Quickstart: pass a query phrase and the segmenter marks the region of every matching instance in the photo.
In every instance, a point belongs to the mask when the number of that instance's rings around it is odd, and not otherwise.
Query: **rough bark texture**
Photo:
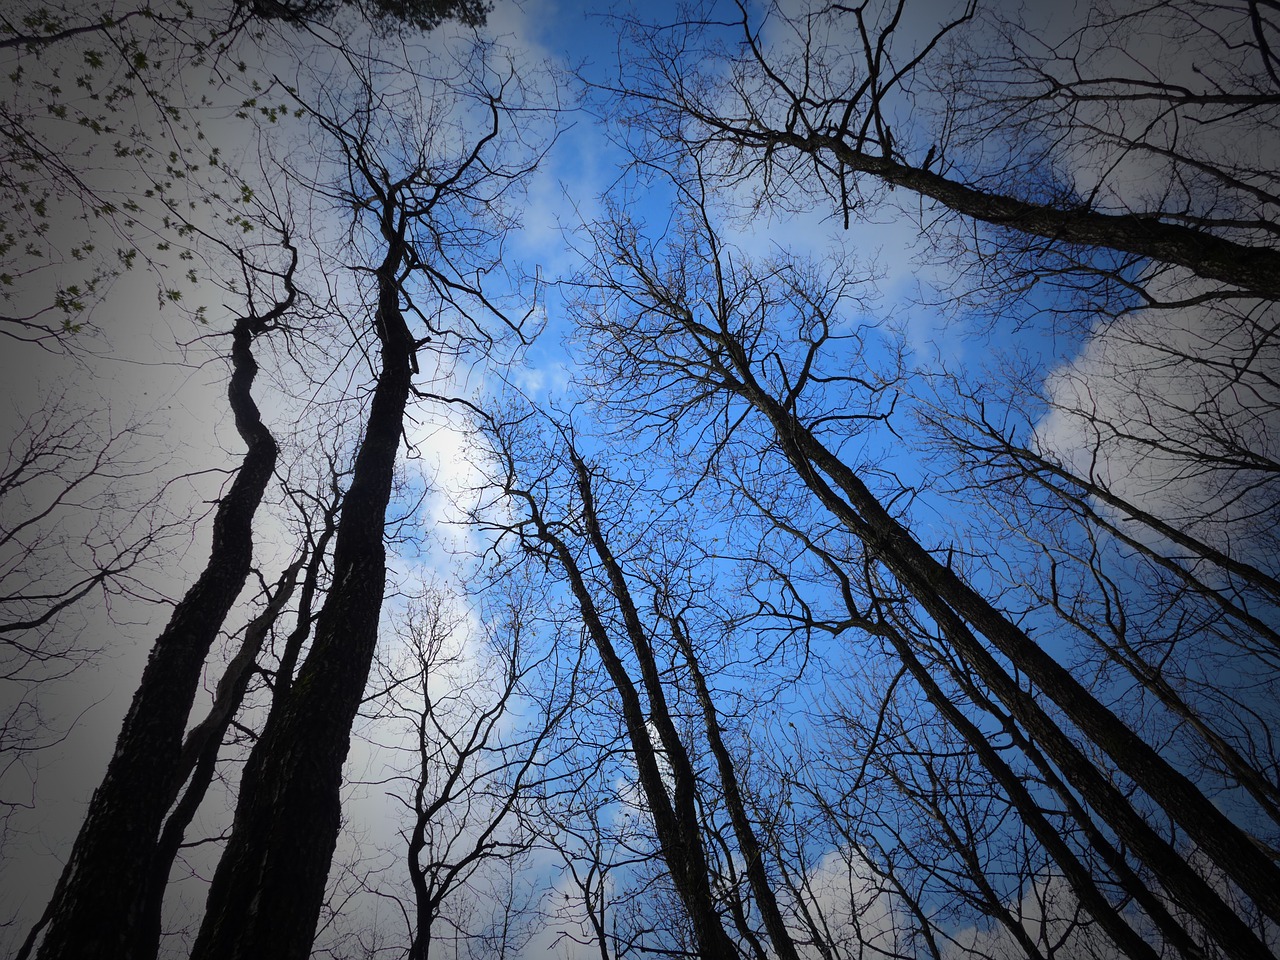
[[[377,324],[381,345],[380,367],[363,438],[342,507],[333,557],[333,583],[318,618],[314,643],[287,697],[273,710],[245,768],[230,840],[212,882],[204,921],[192,954],[193,960],[257,960],[264,957],[303,960],[309,956],[340,824],[342,767],[349,748],[351,727],[365,687],[374,651],[385,584],[384,522],[411,382],[414,345],[400,308],[396,274],[407,252],[402,229],[390,232],[388,251],[377,272],[379,288]]]
[[[46,914],[48,929],[37,953],[41,960],[114,960],[133,955],[144,908],[140,892],[145,888],[163,817],[180,782],[175,783],[186,725],[207,654],[248,575],[252,557],[252,520],[275,467],[277,446],[249,392],[258,367],[251,354],[252,338],[266,327],[262,318],[241,318],[233,332],[233,370],[227,393],[239,433],[248,447],[241,468],[214,515],[212,552],[202,574],[181,600],[151,652],[103,780],[90,801],[88,812]]]
[[[141,918],[133,960],[155,960],[161,940],[164,896],[171,870],[189,826],[214,779],[218,757],[224,736],[241,704],[257,664],[257,659],[268,634],[291,597],[304,561],[304,557],[294,562],[282,575],[264,611],[248,625],[240,648],[229,664],[217,686],[214,703],[205,718],[188,732],[174,779],[175,788],[185,786],[180,796],[169,798],[173,808],[164,823],[153,856],[148,884],[142,895]]]

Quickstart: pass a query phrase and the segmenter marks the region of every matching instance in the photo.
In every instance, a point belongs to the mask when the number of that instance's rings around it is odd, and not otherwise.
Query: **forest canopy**
[[[1100,0],[1043,12],[1001,0],[657,4],[597,11],[466,1],[106,3],[9,5],[0,23],[0,327],[9,386],[0,495],[0,950],[14,958],[700,957],[726,960],[896,958],[1273,958],[1280,955],[1280,171],[1280,7],[1268,0]]]

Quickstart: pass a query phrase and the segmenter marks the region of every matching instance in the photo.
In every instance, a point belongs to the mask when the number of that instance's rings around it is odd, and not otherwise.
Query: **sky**
[[[4,353],[5,378],[15,415],[39,408],[48,390],[66,386],[70,406],[88,421],[116,424],[137,416],[146,424],[135,455],[150,467],[135,483],[120,478],[109,492],[120,501],[146,501],[158,480],[171,481],[165,502],[177,511],[187,499],[211,502],[238,447],[222,395],[225,367],[217,358],[220,342],[203,342],[188,313],[202,299],[215,316],[227,298],[204,288],[189,290],[181,309],[157,301],[157,278],[150,270],[134,270],[123,275],[93,308],[92,319],[103,333],[87,359],[71,358],[25,345],[11,345]],[[149,644],[163,619],[165,609],[119,597],[107,609],[81,614],[87,646],[103,650],[91,669],[70,677],[44,705],[50,716],[68,719],[65,742],[37,757],[33,786],[35,811],[11,824],[30,853],[11,862],[3,877],[20,885],[18,912],[28,917],[46,895],[82,804],[100,775]],[[622,154],[589,109],[570,109],[565,116],[566,127],[534,177],[511,250],[515,258],[535,265],[544,277],[563,277],[579,267],[563,232],[600,213],[597,197],[614,183]],[[624,10],[548,0],[496,4],[488,27],[493,35],[523,51],[529,62],[546,57],[559,70],[581,69],[584,76],[607,83],[614,69],[618,37],[606,14]],[[828,212],[815,209],[811,215],[767,219],[737,237],[747,252],[761,257],[821,235],[885,264],[887,289],[908,291],[914,279],[906,251],[915,240],[916,227],[906,221],[859,227],[856,236],[844,235]],[[422,449],[435,521],[450,519],[450,492],[468,489],[477,474],[466,465],[467,437],[427,420],[412,441]],[[564,299],[552,288],[543,300],[547,330],[515,375],[523,389],[547,396],[562,390],[577,359],[564,346]],[[176,596],[200,565],[207,550],[205,525],[179,525],[162,568],[147,570],[144,593]],[[236,140],[238,125],[212,117],[208,134],[230,161],[251,165],[257,146]],[[946,337],[945,351],[953,353],[969,349],[922,313],[913,313],[909,323],[917,348],[924,351]],[[660,228],[670,213],[652,200],[629,213]],[[455,385],[462,393],[479,386],[485,375],[467,371]],[[674,6],[648,3],[639,13],[659,19],[674,12]],[[285,52],[278,65],[260,64],[264,74],[289,63]],[[199,68],[186,78],[191,91],[198,90]],[[569,80],[565,100],[574,98],[577,84]],[[130,186],[127,172],[117,178]]]
[[[84,503],[96,513],[108,497],[139,514],[155,495],[173,513],[172,539],[160,565],[142,570],[141,594],[177,596],[207,555],[207,524],[181,514],[185,504],[212,502],[239,450],[223,397],[226,366],[218,357],[223,345],[192,321],[190,311],[205,303],[214,318],[233,298],[203,285],[187,290],[184,302],[157,305],[157,278],[145,269],[124,274],[94,308],[93,319],[104,334],[83,357],[69,357],[25,344],[0,344],[0,363],[8,391],[6,410],[16,428],[24,414],[40,409],[50,389],[66,389],[70,415],[102,430],[142,419],[133,456],[140,468],[97,489]],[[7,864],[0,868],[1,901],[28,922],[45,901],[88,794],[98,780],[151,641],[164,617],[164,606],[117,597],[108,608],[84,611],[71,620],[88,647],[101,650],[90,668],[61,681],[45,706],[64,742],[40,754],[28,770],[9,770],[10,784],[31,792],[32,808],[14,814]],[[917,266],[918,225],[909,218],[890,219],[846,232],[827,210],[818,208],[786,218],[762,216],[734,234],[744,253],[762,258],[791,247],[874,259],[882,266],[884,306],[903,328],[915,364],[977,365],[986,361],[994,347],[968,327],[914,301],[931,278]],[[545,279],[566,277],[580,268],[573,231],[602,212],[598,198],[616,184],[622,154],[590,109],[571,106],[562,116],[563,130],[533,178],[521,207],[522,226],[510,240],[509,257]],[[564,102],[572,105],[579,87],[566,73],[579,68],[588,78],[606,81],[615,67],[617,35],[600,6],[539,0],[497,1],[487,30],[521,51],[526,63],[547,60],[565,81]],[[428,492],[426,518],[455,549],[475,546],[474,534],[454,523],[482,474],[468,462],[473,440],[441,419],[425,416],[409,433]],[[570,327],[564,291],[548,286],[539,306],[546,330],[509,376],[526,393],[546,398],[566,397],[574,368],[581,360],[563,340]],[[1043,334],[1035,349],[1049,351],[1055,371],[1050,390],[1059,396],[1080,397],[1113,374],[1107,349],[1127,356],[1143,335],[1139,327],[1062,340]],[[440,372],[441,387],[467,397],[493,384],[494,370],[469,366]],[[1038,424],[1040,442],[1055,449],[1082,449],[1079,418],[1064,416]],[[208,129],[226,156],[246,165],[255,162],[258,144],[236,139],[237,124],[214,119]],[[395,572],[406,580],[448,569],[442,555],[401,557]],[[660,230],[671,212],[650,195],[627,212]],[[941,1],[913,4],[913,27],[922,31],[952,8]],[[272,141],[274,151],[305,163],[305,144],[286,136]],[[1136,495],[1158,496],[1168,486],[1159,475],[1134,478]],[[637,7],[645,18],[664,19],[677,9],[665,0]],[[845,869],[834,850],[816,878],[819,886]],[[357,748],[353,766],[377,778],[376,758]],[[356,802],[361,807],[387,814],[383,797],[371,790]],[[278,64],[254,64],[266,74],[289,62],[289,51],[281,51]],[[283,400],[266,414],[288,417],[293,411]],[[486,647],[472,636],[468,647],[479,660]],[[1133,458],[1118,448],[1113,460],[1122,467]],[[195,903],[201,888],[197,881],[188,887]],[[264,376],[263,396],[273,395]]]

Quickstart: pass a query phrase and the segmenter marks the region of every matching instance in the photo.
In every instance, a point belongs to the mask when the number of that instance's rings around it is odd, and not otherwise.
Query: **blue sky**
[[[171,307],[156,309],[155,277],[140,271],[125,275],[95,312],[111,357],[80,362],[16,347],[5,355],[11,393],[22,403],[38,405],[41,392],[56,383],[72,383],[87,411],[120,419],[137,410],[152,420],[152,455],[164,476],[191,474],[173,491],[178,501],[213,501],[239,448],[221,397],[226,368],[219,358],[220,341],[203,342],[189,315]],[[1056,337],[1041,320],[1011,317],[989,337],[967,316],[950,317],[919,302],[947,292],[929,288],[937,269],[918,266],[917,219],[891,211],[846,232],[828,207],[785,215],[766,208],[755,221],[734,224],[733,241],[745,255],[763,259],[785,252],[831,255],[880,264],[882,300],[853,321],[890,319],[904,331],[910,365],[975,371],[1002,349],[1019,346],[1045,374],[1053,367],[1083,391],[1112,377],[1119,361],[1147,336],[1142,327],[1114,326],[1110,357],[1099,359],[1102,337],[1085,344],[1091,329]],[[28,913],[40,906],[82,803],[99,776],[161,611],[119,599],[110,619],[98,611],[83,628],[108,648],[92,673],[76,677],[55,702],[57,715],[86,717],[62,750],[50,752],[38,779],[39,812],[20,824],[33,866],[2,876]],[[588,109],[570,108],[561,117],[564,127],[522,202],[523,228],[509,242],[509,262],[526,276],[537,273],[547,285],[576,273],[585,244],[576,229],[601,214],[600,194],[619,187],[619,164],[626,159]],[[549,57],[558,70],[582,68],[588,77],[607,78],[616,70],[617,30],[595,4],[556,4],[550,0],[498,1],[489,28],[533,61]],[[472,441],[434,409],[423,407],[409,437],[424,455],[421,483],[434,489],[421,522],[424,529],[458,516],[451,498],[463,501],[480,474],[467,463]],[[509,378],[532,397],[573,402],[569,380],[583,357],[571,355],[564,338],[573,330],[564,289],[542,286],[546,330]],[[917,502],[917,521],[926,544],[939,546],[969,527],[945,496],[927,493]],[[196,524],[153,577],[159,588],[175,593],[205,557],[207,531]],[[868,442],[872,456],[909,486],[921,479],[917,452],[883,432]],[[627,213],[646,224],[655,241],[672,221],[669,191],[636,189],[627,193]],[[493,370],[482,367],[440,370],[442,386],[467,396],[494,385]],[[398,574],[440,573],[448,562],[428,545],[399,557]],[[1076,422],[1042,424],[1042,436],[1089,451]],[[926,30],[951,4],[913,4],[912,29]],[[249,165],[256,160],[258,143],[229,136],[223,152]],[[307,161],[307,146],[295,133],[271,141],[278,154]],[[215,315],[231,308],[235,298],[205,286],[188,301],[205,300]],[[302,407],[273,390],[264,374],[263,393],[277,402],[270,412],[286,421]],[[675,4],[647,3],[636,7],[636,15],[659,22],[676,14]],[[595,438],[601,456],[628,457],[601,428]],[[477,545],[460,527],[450,526],[441,537],[457,548]],[[342,232],[317,205],[326,242]],[[274,354],[272,373],[287,376],[292,358]],[[866,355],[836,354],[834,363],[862,364]],[[565,75],[564,103],[571,104],[578,86]],[[1119,445],[1112,451],[1119,471],[1131,453]],[[1140,480],[1163,493],[1165,478],[1158,474]],[[1025,436],[1042,410],[1032,402]],[[212,121],[218,132],[237,128]]]

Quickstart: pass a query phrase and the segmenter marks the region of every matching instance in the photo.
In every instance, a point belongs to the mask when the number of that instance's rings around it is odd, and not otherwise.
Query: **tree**
[[[171,807],[161,829],[141,900],[143,915],[136,947],[137,955],[155,955],[160,946],[166,887],[193,820],[214,781],[224,742],[245,702],[256,673],[266,671],[268,639],[278,632],[295,589],[299,595],[292,629],[286,634],[269,682],[273,701],[286,695],[300,651],[310,634],[314,618],[313,601],[323,586],[323,576],[341,502],[338,476],[330,472],[327,494],[307,496],[298,487],[290,491],[293,501],[307,500],[310,510],[301,510],[305,532],[298,556],[281,573],[272,591],[264,589],[267,598],[262,610],[244,626],[242,640],[217,683],[212,704],[206,715],[185,734],[180,761],[172,781],[182,792],[170,798]]]
[[[1158,826],[1166,816],[1264,913],[1271,912],[1271,860],[1180,771],[1125,723],[1017,624],[914,536],[835,450],[848,442],[838,425],[851,420],[840,392],[860,386],[874,394],[877,382],[867,375],[831,373],[825,356],[839,298],[806,282],[807,269],[780,262],[755,267],[727,247],[709,220],[706,196],[697,178],[675,185],[685,193],[687,216],[678,243],[663,252],[650,247],[620,214],[599,231],[597,262],[606,266],[591,286],[612,293],[585,308],[584,329],[626,415],[669,425],[673,409],[694,420],[685,427],[699,434],[723,425],[717,444],[729,443],[734,430],[761,430],[772,455],[783,458],[800,482],[860,547],[861,629],[882,631],[903,664],[927,690],[933,685],[905,637],[924,633],[946,646],[950,674],[969,701],[993,717],[1049,776],[1061,778],[1155,877],[1224,947],[1235,954],[1264,956],[1269,952],[1250,925],[1195,872]],[[1082,737],[1163,811],[1154,821],[1081,751],[1075,737]],[[939,691],[928,698],[981,756],[984,731],[966,719],[952,696]],[[1095,917],[1132,955],[1142,955],[1142,945],[1104,899],[1096,901]],[[1016,776],[1001,774],[998,758],[988,754],[986,766],[1007,791],[1016,788]],[[879,626],[876,610],[885,604],[910,632]],[[1081,896],[1093,885],[1087,871],[1075,871]],[[1104,856],[1109,843],[1090,826]],[[758,417],[759,428],[740,426]],[[1044,841],[1051,831],[1033,828]]]
[[[156,956],[185,936],[197,958],[405,953],[516,956],[549,944],[599,955],[742,958],[1273,957],[1280,923],[1276,520],[1274,180],[1263,148],[1274,131],[1272,4],[1097,6],[1083,24],[1017,22],[1004,6],[965,3],[934,26],[905,3],[705,7],[659,27],[625,19],[618,79],[591,88],[627,163],[571,243],[582,267],[542,301],[541,269],[517,263],[521,193],[554,136],[555,111],[528,65],[466,30],[420,39],[439,13],[430,4],[237,2],[211,35],[208,67],[258,134],[256,174],[202,174],[181,148],[218,109],[158,85],[191,50],[141,13],[13,23],[0,51],[52,60],[110,41],[125,88],[150,91],[178,129],[125,161],[158,174],[156,231],[197,257],[226,305],[193,303],[191,352],[223,353],[242,462],[211,505],[212,556],[162,632],[53,902],[20,954]],[[993,355],[924,356],[931,307],[878,288],[879,267],[841,245],[776,229],[818,210],[849,227],[908,215],[927,239],[921,288]],[[75,604],[132,587],[134,528],[106,523],[105,553],[44,593],[9,577],[20,658],[77,652],[56,630]],[[428,542],[457,462],[434,485],[417,466],[442,410],[463,411],[475,428],[456,444],[485,474],[465,491],[460,607],[410,602],[446,563]],[[386,785],[401,807],[400,838],[361,839],[343,795]],[[12,109],[18,191],[56,169],[28,106]],[[111,475],[77,437],[54,502]],[[13,311],[41,346],[87,354],[74,329]],[[292,43],[266,72],[234,59],[274,36]],[[532,340],[532,316],[568,332],[567,350]],[[1179,44],[1211,57],[1190,74],[1168,58]],[[18,453],[63,434],[35,417]],[[205,913],[173,919],[208,877]],[[93,165],[57,155],[93,191]]]
[[[644,476],[621,479],[582,453],[573,426],[547,422],[548,446],[529,430],[539,416],[531,412],[526,418],[487,423],[498,452],[496,481],[519,509],[498,528],[564,578],[608,683],[608,695],[622,716],[628,775],[637,781],[636,800],[651,826],[655,847],[670,878],[678,916],[627,932],[605,928],[609,902],[599,884],[618,868],[602,851],[629,843],[604,839],[598,800],[586,799],[583,811],[562,821],[592,852],[582,873],[569,849],[558,847],[584,897],[587,917],[601,952],[664,951],[662,932],[688,951],[800,956],[793,904],[782,892],[776,849],[764,844],[769,819],[751,803],[738,759],[729,745],[724,714],[709,679],[708,661],[718,663],[740,640],[732,614],[703,611],[704,596],[714,595],[712,582],[698,582],[700,545],[676,534],[691,520],[671,501],[638,532],[613,517],[601,498],[623,503],[618,512],[630,511],[652,496],[661,502],[672,490],[646,491]],[[762,708],[761,696],[750,696],[735,711],[740,717]],[[732,670],[720,665],[726,684],[733,685]],[[577,789],[594,798],[586,784]]]
[[[45,917],[48,927],[37,954],[41,957],[133,954],[142,923],[141,892],[147,885],[163,816],[186,777],[179,764],[184,732],[205,660],[218,632],[248,578],[253,550],[252,523],[276,464],[277,445],[250,392],[258,368],[252,353],[252,340],[274,329],[291,310],[297,294],[292,281],[298,257],[285,234],[283,242],[290,255],[289,265],[279,274],[281,295],[266,311],[243,314],[234,326],[228,399],[247,450],[238,473],[215,510],[212,553],[200,578],[188,590],[157,639],[121,731],[110,765],[94,796]]]
[[[1015,423],[1023,398],[974,397],[964,386],[945,418],[929,413],[929,422],[965,476],[991,482],[990,490],[1006,504],[1005,513],[1027,537],[1027,546],[1047,573],[1044,586],[1032,585],[1036,601],[1093,639],[1102,670],[1118,669],[1144,701],[1148,698],[1195,732],[1183,741],[1206,775],[1220,778],[1226,789],[1244,789],[1272,822],[1277,818],[1276,795],[1263,771],[1273,763],[1247,723],[1242,729],[1234,717],[1254,714],[1267,698],[1225,688],[1213,679],[1227,669],[1254,671],[1272,660],[1275,643],[1273,578],[1262,559],[1269,527],[1214,518],[1216,497],[1205,491],[1197,511],[1172,503],[1150,503],[1140,490],[1128,495],[1106,468],[1109,458],[1101,449],[1115,419],[1101,419],[1095,409],[1051,407],[1097,427],[1094,466],[1080,473],[1038,438],[1028,447],[1016,436],[1026,430]],[[1176,452],[1185,477],[1197,477],[1203,468],[1223,474],[1221,490],[1245,516],[1257,516],[1249,500],[1270,486],[1264,470],[1254,469],[1250,444],[1236,444],[1241,458],[1191,453],[1184,433],[1173,434],[1168,420],[1133,418],[1129,436],[1147,436]],[[1158,406],[1158,394],[1145,391],[1132,397]],[[1159,626],[1175,612],[1180,626],[1171,630]],[[1051,510],[1055,519],[1051,525],[1037,517]],[[987,410],[1002,409],[999,425]]]
[[[556,761],[549,747],[574,698],[563,696],[557,648],[539,639],[537,620],[543,602],[534,588],[516,583],[517,573],[506,571],[480,609],[467,611],[445,589],[432,589],[411,605],[395,635],[396,662],[380,658],[369,708],[384,749],[405,754],[405,770],[385,784],[404,812],[400,848],[394,852],[407,868],[408,893],[390,887],[376,892],[399,903],[407,928],[407,956],[422,960],[441,948],[460,955],[499,955],[520,949],[534,907],[516,879],[532,856],[537,838],[533,799],[548,789],[544,771]]]
[[[737,953],[718,917],[696,808],[697,786],[693,767],[670,710],[649,635],[641,620],[623,571],[607,543],[595,506],[589,469],[566,436],[564,452],[572,467],[572,484],[582,511],[582,538],[608,586],[608,602],[617,612],[604,615],[593,596],[591,586],[573,548],[555,531],[559,523],[544,516],[540,501],[515,471],[510,459],[504,492],[521,504],[532,532],[530,539],[559,564],[576,601],[587,631],[618,698],[645,805],[652,819],[663,857],[692,929],[691,948],[708,957],[733,958]],[[620,621],[619,640],[627,643],[641,678],[639,683],[631,677],[605,618]]]
[[[288,324],[297,305],[298,248],[291,243],[286,219],[256,204],[253,191],[244,185],[236,202],[249,211],[228,215],[228,224],[247,232],[264,225],[279,229],[286,254],[284,266],[260,266],[247,259],[243,247],[221,241],[198,216],[177,203],[170,188],[193,169],[179,143],[167,162],[168,181],[156,186],[166,228],[181,237],[203,239],[238,259],[248,307],[232,331],[232,373],[228,392],[238,431],[250,450],[230,487],[220,498],[214,521],[212,554],[201,579],[191,588],[156,645],[119,739],[113,761],[93,803],[45,919],[49,926],[41,945],[42,957],[89,950],[153,952],[156,945],[136,942],[155,935],[162,882],[148,895],[144,875],[165,876],[191,809],[174,815],[156,853],[161,819],[192,769],[187,761],[202,753],[201,766],[207,776],[225,728],[244,690],[244,672],[227,680],[232,695],[218,705],[207,748],[191,744],[182,752],[182,737],[205,658],[250,570],[254,517],[276,466],[277,443],[260,417],[249,389],[258,368],[250,348],[254,338]],[[238,8],[229,25],[220,24],[211,37],[191,39],[178,13],[174,35],[167,14],[158,18],[162,28],[146,48],[128,37],[135,26],[156,19],[149,10],[88,18],[81,24],[44,11],[9,26],[6,49],[28,55],[91,38],[118,44],[131,85],[112,92],[104,109],[109,113],[138,88],[149,93],[167,120],[198,125],[198,116],[174,105],[146,70],[158,58],[185,66],[201,59],[205,44],[228,44],[246,22]],[[21,156],[17,167],[39,180],[64,161],[20,115],[14,114],[9,140]],[[455,10],[455,4],[378,10],[388,25],[407,15],[418,25],[434,25]],[[258,644],[286,602],[299,569],[296,563],[280,585],[263,620],[249,630]],[[129,136],[145,144],[137,149],[117,142],[117,158],[154,158],[145,130],[134,129]],[[99,137],[115,132],[108,117],[81,121]],[[95,188],[80,177],[63,177],[85,199]],[[194,781],[184,803],[198,804],[204,790]],[[92,74],[79,78],[92,99],[97,97]],[[15,180],[15,197],[29,194],[28,184]],[[479,6],[464,11],[470,21],[483,19]],[[134,804],[126,799],[132,790],[146,799]],[[140,208],[131,196],[125,205],[132,214]],[[135,219],[122,220],[126,233],[137,226]],[[252,666],[255,652],[246,649],[243,661]],[[112,216],[118,208],[107,203],[100,212]],[[112,893],[99,897],[90,892],[95,886]],[[95,931],[109,928],[114,937],[99,937]],[[57,336],[76,332],[65,324]],[[100,871],[115,869],[111,882]],[[31,201],[42,208],[50,197]],[[189,125],[181,129],[201,138]],[[225,282],[235,290],[234,274]]]
[[[766,203],[788,203],[788,187],[830,197],[846,224],[878,200],[874,185],[907,191],[946,211],[991,228],[989,253],[1009,265],[1025,254],[1033,271],[1117,275],[1127,293],[1146,262],[1155,265],[1141,285],[1159,297],[1157,278],[1170,265],[1207,281],[1188,295],[1277,297],[1274,245],[1275,175],[1251,148],[1274,136],[1277,104],[1271,48],[1275,12],[1269,4],[1242,3],[1228,7],[1193,2],[1155,8],[1091,6],[1082,27],[1069,22],[1061,38],[1007,17],[1003,7],[965,3],[930,36],[907,36],[914,7],[904,0],[884,5],[827,5],[793,13],[772,6],[761,15],[738,3],[731,20],[690,18],[669,31],[632,23],[644,53],[627,66],[629,81],[608,90],[628,121],[654,137],[696,152],[727,182],[756,181]],[[1252,147],[1227,157],[1220,146],[1241,132]],[[1127,60],[1117,56],[1121,36],[1136,40]],[[1190,46],[1199,55],[1190,77],[1182,71]],[[1103,248],[1122,256],[1118,265],[1096,256]],[[1177,59],[1159,38],[1179,46]],[[843,38],[855,38],[854,56]]]
[[[457,64],[469,81],[435,80],[404,63],[387,68],[370,59],[367,74],[356,78],[354,103],[335,99],[320,108],[303,106],[335,147],[342,180],[335,193],[349,208],[368,217],[366,229],[381,254],[368,270],[374,281],[371,325],[378,347],[374,384],[334,541],[333,585],[319,611],[313,643],[285,700],[273,710],[251,754],[240,785],[235,823],[213,882],[194,957],[307,956],[315,929],[339,826],[342,767],[374,654],[386,575],[383,539],[394,473],[419,350],[437,339],[457,350],[477,338],[465,328],[445,326],[451,306],[467,318],[465,300],[489,306],[469,278],[496,266],[486,258],[488,245],[508,224],[498,201],[530,171],[536,158],[510,147],[503,123],[509,111],[521,105],[514,68],[489,61],[480,47]],[[415,334],[407,318],[421,317],[427,329]],[[404,104],[404,115],[389,109],[393,103]]]

